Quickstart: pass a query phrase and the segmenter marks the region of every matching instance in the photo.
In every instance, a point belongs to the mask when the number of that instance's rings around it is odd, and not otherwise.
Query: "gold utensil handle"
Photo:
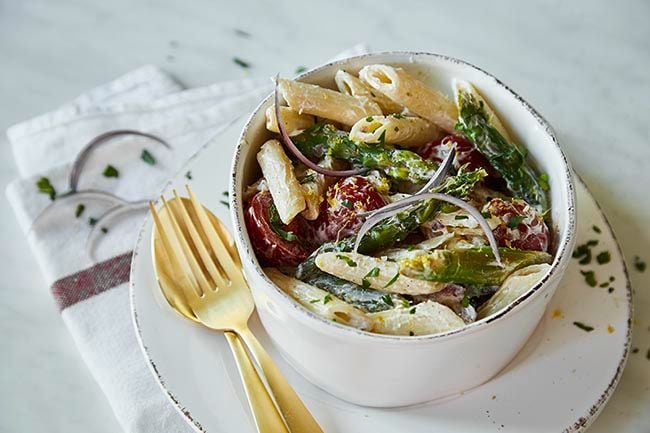
[[[289,433],[283,420],[265,386],[258,374],[247,352],[240,339],[235,333],[229,332],[225,332],[226,338],[236,361],[239,372],[242,379],[250,407],[254,417],[258,433]]]
[[[246,326],[242,329],[238,329],[238,333],[253,355],[261,369],[289,428],[292,433],[322,433],[322,429],[291,386],[287,381],[275,363],[251,331]]]

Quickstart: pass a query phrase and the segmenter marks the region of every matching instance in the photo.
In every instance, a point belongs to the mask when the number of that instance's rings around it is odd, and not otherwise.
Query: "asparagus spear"
[[[388,309],[399,302],[404,302],[403,298],[394,295],[387,298],[383,292],[370,289],[364,289],[359,285],[323,272],[315,265],[315,257],[324,252],[333,252],[350,251],[354,244],[355,238],[353,236],[337,242],[331,242],[323,245],[314,252],[302,263],[297,267],[296,278],[327,291],[353,305],[366,311],[373,312]],[[432,219],[439,209],[440,203],[434,200],[425,200],[411,208],[379,224],[371,229],[361,241],[358,251],[364,254],[370,254],[389,247],[403,240],[423,223]],[[445,182],[437,188],[437,192],[445,193],[460,198],[466,197],[477,182],[487,175],[483,169],[467,172],[461,167],[457,175],[447,178]]]
[[[486,247],[452,250],[435,250],[427,254],[419,255],[413,258],[405,259],[400,262],[401,273],[409,277],[432,281],[473,285],[500,285],[510,273],[523,267],[535,264],[548,263],[552,260],[552,256],[545,252],[535,251],[528,251],[506,248],[499,249],[503,266],[499,266],[495,261],[490,248]]]
[[[333,125],[320,123],[313,126],[293,138],[294,143],[305,156],[314,159],[321,159],[326,155],[345,160],[357,166],[380,170],[393,180],[404,182],[405,181],[420,184],[429,180],[437,168],[437,163],[422,158],[417,154],[411,151],[398,149],[392,146],[384,144],[372,144],[358,143],[349,139],[348,134],[336,129]]]
[[[548,207],[548,200],[538,176],[532,167],[527,163],[525,154],[517,146],[505,139],[491,123],[482,103],[471,94],[465,91],[459,90],[457,100],[459,107],[459,121],[456,126],[457,130],[461,132],[476,145],[477,149],[484,155],[495,169],[500,172],[510,190],[518,197],[524,200],[541,212],[545,212]]]

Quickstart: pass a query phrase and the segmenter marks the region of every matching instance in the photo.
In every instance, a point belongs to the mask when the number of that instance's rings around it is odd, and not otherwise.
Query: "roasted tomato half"
[[[491,216],[499,219],[499,224],[493,229],[493,233],[500,246],[528,250],[547,251],[549,244],[549,230],[542,217],[535,209],[522,200],[516,200],[508,201],[498,198],[494,198],[484,206],[483,212],[489,212]]]
[[[258,258],[263,265],[270,266],[296,266],[307,258],[312,250],[305,242],[300,216],[296,217],[290,224],[286,225],[281,222],[270,193],[266,190],[257,193],[250,201],[245,211],[245,221],[251,242]]]
[[[323,203],[318,219],[313,223],[313,237],[318,242],[323,242],[341,239],[355,234],[363,221],[357,214],[383,207],[387,203],[370,182],[361,176],[352,176],[340,180],[328,189],[326,199]]]
[[[420,154],[423,158],[439,162],[442,162],[450,150],[452,146],[456,146],[456,160],[459,165],[469,164],[469,169],[474,170],[480,168],[484,168],[490,177],[500,177],[499,173],[494,169],[486,158],[478,150],[473,143],[466,139],[458,136],[448,135],[439,140],[434,141],[428,144],[421,150]]]

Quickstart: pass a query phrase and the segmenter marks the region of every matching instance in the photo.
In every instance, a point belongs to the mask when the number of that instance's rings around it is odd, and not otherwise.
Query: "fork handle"
[[[259,365],[274,396],[277,404],[289,428],[292,433],[323,433],[322,429],[278,368],[275,363],[247,326],[237,330],[239,335],[251,352]]]
[[[289,433],[285,424],[272,399],[257,372],[246,350],[237,334],[230,332],[225,332],[225,335],[235,359],[245,390],[249,404],[254,417],[257,430],[258,433]]]

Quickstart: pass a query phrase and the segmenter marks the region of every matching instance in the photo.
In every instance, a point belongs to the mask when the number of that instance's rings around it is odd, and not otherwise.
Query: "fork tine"
[[[211,288],[192,251],[181,229],[171,205],[164,197],[160,197],[167,211],[172,229],[173,237],[176,241],[172,246],[174,249],[174,253],[177,257],[182,255],[188,266],[185,270],[191,273],[198,284],[203,294],[207,293]]]
[[[149,206],[159,237],[163,244],[163,248],[166,252],[172,266],[176,280],[180,282],[188,301],[197,300],[200,293],[198,283],[191,272],[187,272],[189,265],[182,254],[179,258],[174,247],[172,247],[172,241],[169,236],[173,231],[163,223],[153,203],[150,201]]]
[[[220,287],[224,287],[228,285],[228,283],[224,278],[209,253],[199,233],[186,208],[184,203],[179,196],[175,189],[173,193],[179,204],[181,218],[190,235],[193,244],[197,250],[203,264],[207,270],[218,289]]]
[[[242,278],[241,270],[236,264],[230,254],[227,246],[210,220],[208,216],[191,189],[189,185],[186,185],[187,190],[200,224],[220,265],[228,277],[231,281]]]

